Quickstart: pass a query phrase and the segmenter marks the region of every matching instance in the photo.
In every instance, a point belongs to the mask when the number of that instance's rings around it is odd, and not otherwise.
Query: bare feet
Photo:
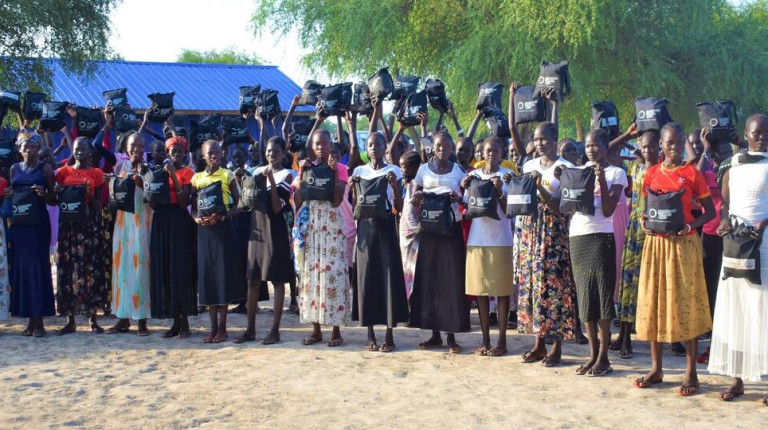
[[[228,338],[228,334],[226,330],[219,330],[213,338],[211,343],[221,343],[227,340]]]
[[[262,342],[263,345],[271,345],[276,343],[280,341],[280,334],[278,330],[271,330],[268,334],[267,336]]]
[[[234,339],[233,338],[233,343],[238,344],[255,341],[256,337],[255,332],[246,330],[242,335]]]
[[[425,350],[430,349],[439,348],[443,347],[443,342],[441,337],[439,333],[435,334],[433,333],[432,337],[431,337],[426,341],[419,344],[419,348]]]

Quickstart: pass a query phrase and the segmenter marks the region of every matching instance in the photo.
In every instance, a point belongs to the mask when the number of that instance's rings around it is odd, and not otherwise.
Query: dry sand
[[[648,368],[650,360],[646,343],[635,343],[635,358],[628,360],[613,359],[614,374],[599,379],[572,374],[587,352],[587,346],[565,343],[563,365],[549,370],[537,364],[521,364],[519,356],[532,344],[532,336],[509,335],[510,355],[500,358],[473,356],[470,351],[480,342],[477,315],[473,314],[473,332],[457,335],[466,352],[453,356],[445,350],[419,351],[416,345],[429,334],[416,329],[398,328],[394,334],[398,349],[390,354],[363,351],[366,331],[359,327],[344,329],[345,344],[337,349],[322,345],[302,346],[299,342],[308,332],[295,315],[285,314],[281,343],[267,347],[260,344],[272,319],[267,308],[258,314],[258,343],[206,345],[200,343],[209,318],[205,314],[191,319],[194,336],[185,340],[159,338],[168,321],[150,321],[151,337],[141,338],[134,333],[118,335],[93,335],[84,331],[61,338],[52,335],[39,339],[18,336],[26,322],[15,318],[0,324],[0,428],[191,428],[351,428],[525,428],[766,428],[768,409],[759,402],[768,392],[768,384],[747,384],[747,395],[728,404],[717,397],[729,379],[710,375],[699,365],[702,393],[687,399],[674,393],[681,380],[684,360],[665,352],[665,382],[651,389],[634,389],[631,381]],[[243,315],[231,315],[230,338],[240,334],[246,322]],[[64,324],[64,318],[47,318],[49,331]],[[78,318],[81,330],[87,327],[85,318]],[[102,324],[109,327],[115,320],[103,319]]]

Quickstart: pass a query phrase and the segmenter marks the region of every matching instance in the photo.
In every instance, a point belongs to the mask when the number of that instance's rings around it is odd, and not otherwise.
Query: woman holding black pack
[[[698,392],[699,386],[696,370],[697,336],[710,331],[712,326],[703,268],[701,244],[696,230],[714,217],[714,206],[703,175],[693,165],[686,165],[683,159],[684,154],[685,136],[681,127],[676,123],[668,123],[660,130],[661,144],[665,158],[663,162],[648,169],[642,185],[648,213],[652,209],[648,204],[649,190],[655,193],[667,193],[684,191],[681,197],[685,226],[674,234],[657,234],[647,228],[648,219],[643,217],[643,226],[646,236],[643,248],[637,306],[636,329],[638,339],[650,341],[652,364],[651,370],[644,376],[635,380],[634,385],[639,388],[647,388],[662,381],[662,342],[668,343],[686,341],[686,373],[678,393],[683,396],[689,396]],[[700,201],[706,212],[695,219],[690,210],[694,196]]]
[[[403,207],[402,195],[398,181],[402,176],[400,168],[384,161],[387,144],[383,133],[375,132],[368,137],[367,148],[369,163],[355,168],[350,182],[353,187],[356,204],[363,204],[366,198],[359,190],[359,184],[377,181],[386,181],[386,208],[389,212],[385,216],[378,218],[361,218],[357,220],[356,260],[357,264],[358,313],[361,325],[368,327],[367,350],[372,351],[390,352],[396,348],[393,338],[393,328],[399,323],[408,322],[408,308],[402,262],[397,239],[397,228],[395,216],[391,209],[401,212]],[[379,348],[373,328],[376,324],[387,325],[384,342]]]
[[[295,279],[295,272],[291,256],[289,232],[285,212],[292,211],[290,204],[290,188],[293,178],[293,172],[283,167],[285,141],[279,137],[271,137],[266,146],[266,158],[269,165],[256,168],[253,172],[253,178],[263,178],[269,198],[269,203],[264,210],[253,210],[247,214],[250,218],[250,229],[248,237],[247,268],[248,287],[247,308],[247,330],[233,342],[238,344],[256,340],[256,313],[261,289],[266,287],[267,282],[272,282],[275,296],[274,300],[272,328],[261,344],[268,345],[281,341],[279,329],[282,315],[285,293],[285,285]],[[246,189],[243,192],[245,202]]]
[[[540,157],[527,161],[523,167],[523,173],[530,173],[535,180],[539,197],[538,214],[518,217],[516,226],[522,234],[519,245],[518,259],[514,267],[516,280],[519,289],[518,306],[518,329],[520,333],[534,334],[536,338],[534,346],[521,357],[524,363],[542,362],[545,367],[557,366],[561,361],[561,340],[573,338],[576,324],[575,303],[575,288],[570,266],[570,251],[568,237],[569,217],[559,212],[560,190],[560,172],[562,167],[575,167],[571,163],[557,155],[558,130],[555,124],[547,121],[538,124],[533,135],[533,142]],[[544,343],[550,339],[555,345],[548,354]],[[519,134],[513,128],[513,140],[520,142]]]
[[[145,142],[139,133],[132,133],[126,139],[126,148],[130,159],[121,164],[118,176],[122,178],[133,177],[136,186],[134,196],[134,212],[117,211],[113,237],[112,291],[112,311],[119,320],[115,325],[107,330],[107,334],[129,333],[130,319],[138,320],[138,336],[149,336],[146,320],[151,316],[150,299],[150,233],[152,221],[152,213],[150,205],[144,202],[143,179],[141,175],[149,169],[144,162],[144,154]]]
[[[221,343],[228,339],[227,326],[228,305],[234,301],[243,299],[246,295],[246,288],[243,273],[239,273],[241,255],[237,254],[232,219],[238,212],[236,204],[239,200],[239,188],[233,172],[220,166],[225,162],[219,142],[211,139],[203,143],[202,152],[207,167],[201,172],[195,173],[191,180],[192,190],[198,194],[196,209],[197,213],[194,218],[198,226],[197,233],[197,252],[199,303],[209,307],[211,326],[211,333],[203,339],[203,343]],[[200,216],[201,204],[200,192],[204,189],[220,182],[221,195],[217,196],[208,196],[212,201],[221,198],[222,210],[208,215]]]
[[[609,135],[604,129],[595,129],[588,133],[585,143],[585,150],[588,161],[584,169],[593,169],[595,174],[594,197],[594,214],[588,214],[577,211],[572,215],[569,228],[569,242],[571,254],[571,264],[578,297],[580,320],[586,322],[590,351],[590,359],[576,370],[577,375],[603,376],[612,372],[608,355],[608,348],[610,341],[610,324],[615,315],[613,296],[615,288],[616,272],[615,246],[613,216],[624,189],[628,185],[626,175],[622,169],[611,165],[606,159],[609,145]]]
[[[457,164],[449,161],[455,146],[452,138],[447,132],[439,132],[434,135],[434,159],[428,163],[421,165],[414,180],[417,185],[417,191],[413,197],[413,206],[419,206],[425,200],[424,192],[450,194],[452,212],[454,221],[449,235],[427,232],[419,233],[419,250],[416,263],[413,288],[410,300],[411,309],[410,326],[432,331],[432,336],[427,341],[420,343],[419,347],[426,350],[444,346],[440,331],[447,331],[447,344],[451,353],[459,353],[462,349],[455,339],[454,333],[470,331],[469,306],[465,293],[465,251],[457,202],[461,201],[461,183],[466,174]]]
[[[188,316],[197,314],[197,290],[195,280],[195,224],[187,210],[191,200],[191,180],[195,172],[182,164],[187,157],[188,143],[184,137],[171,137],[165,141],[165,150],[171,161],[165,163],[163,168],[169,177],[169,204],[158,203],[154,205],[150,237],[150,286],[152,318],[161,319],[173,318],[173,323],[170,329],[162,334],[163,339],[178,336],[181,340],[190,336]]]
[[[346,236],[340,207],[346,185],[339,166],[331,154],[331,136],[325,129],[316,129],[310,136],[310,146],[315,158],[315,166],[329,166],[333,177],[333,201],[319,200],[302,201],[303,173],[313,165],[309,160],[304,160],[300,165],[299,180],[294,181],[294,202],[299,214],[306,207],[306,215],[297,215],[298,233],[294,238],[294,244],[299,275],[299,296],[300,322],[313,324],[313,332],[301,342],[306,346],[323,341],[321,325],[329,325],[333,327],[328,347],[336,347],[343,344],[339,326],[347,326],[351,316],[352,304],[350,282],[348,271]]]
[[[58,169],[55,176],[57,184],[56,191],[61,194],[65,187],[76,186],[85,186],[86,190],[85,202],[86,218],[85,222],[67,222],[60,219],[58,233],[57,291],[56,295],[59,314],[67,315],[68,323],[57,332],[58,336],[76,332],[75,315],[80,314],[90,316],[91,333],[98,334],[105,332],[97,323],[96,313],[99,308],[104,309],[107,303],[109,292],[100,251],[103,247],[103,241],[100,199],[105,178],[101,169],[89,165],[93,149],[88,138],[78,137],[74,142],[72,148],[72,156],[68,165]]]
[[[22,335],[40,337],[46,334],[42,317],[55,315],[53,287],[49,255],[50,235],[50,223],[45,204],[54,205],[58,201],[54,189],[54,173],[51,166],[40,162],[38,154],[43,140],[37,133],[22,132],[18,138],[16,144],[20,151],[23,161],[12,165],[10,172],[10,186],[5,190],[4,197],[13,199],[14,194],[28,194],[29,204],[37,206],[37,219],[33,219],[26,225],[15,224],[12,217],[9,239],[9,244],[11,249],[10,270],[11,299],[10,310],[11,315],[30,319]]]

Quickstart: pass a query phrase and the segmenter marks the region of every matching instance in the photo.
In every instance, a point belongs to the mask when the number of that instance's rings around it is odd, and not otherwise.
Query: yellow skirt
[[[712,326],[702,260],[701,241],[697,234],[693,234],[681,237],[646,236],[643,249],[639,282],[636,324],[637,339],[669,343],[690,340],[710,331]]]
[[[467,295],[482,296],[511,296],[514,290],[513,265],[513,246],[482,247],[470,246],[467,248],[465,285]]]

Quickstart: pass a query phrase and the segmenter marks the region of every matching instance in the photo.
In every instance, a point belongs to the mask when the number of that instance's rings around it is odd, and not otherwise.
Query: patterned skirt
[[[517,264],[515,266],[515,279],[519,288],[518,303],[518,331],[523,334],[530,334],[553,339],[573,339],[575,324],[575,288],[571,272],[568,233],[568,218],[563,214],[553,214],[547,206],[540,202],[537,217],[527,216],[517,218],[522,236],[520,241]]]
[[[636,314],[638,289],[642,252],[645,239],[645,234],[641,227],[641,221],[638,219],[630,219],[627,229],[625,243],[622,255],[621,272],[621,282],[619,287],[618,302],[618,317],[623,322],[634,323]]]
[[[61,222],[58,226],[58,243],[57,248],[58,258],[57,271],[58,287],[56,293],[58,313],[64,315],[86,315],[95,314],[97,310],[104,309],[108,301],[111,284],[107,283],[106,274],[102,251],[104,247],[103,240],[101,212],[93,210],[89,207],[87,213],[88,221],[84,223]]]

